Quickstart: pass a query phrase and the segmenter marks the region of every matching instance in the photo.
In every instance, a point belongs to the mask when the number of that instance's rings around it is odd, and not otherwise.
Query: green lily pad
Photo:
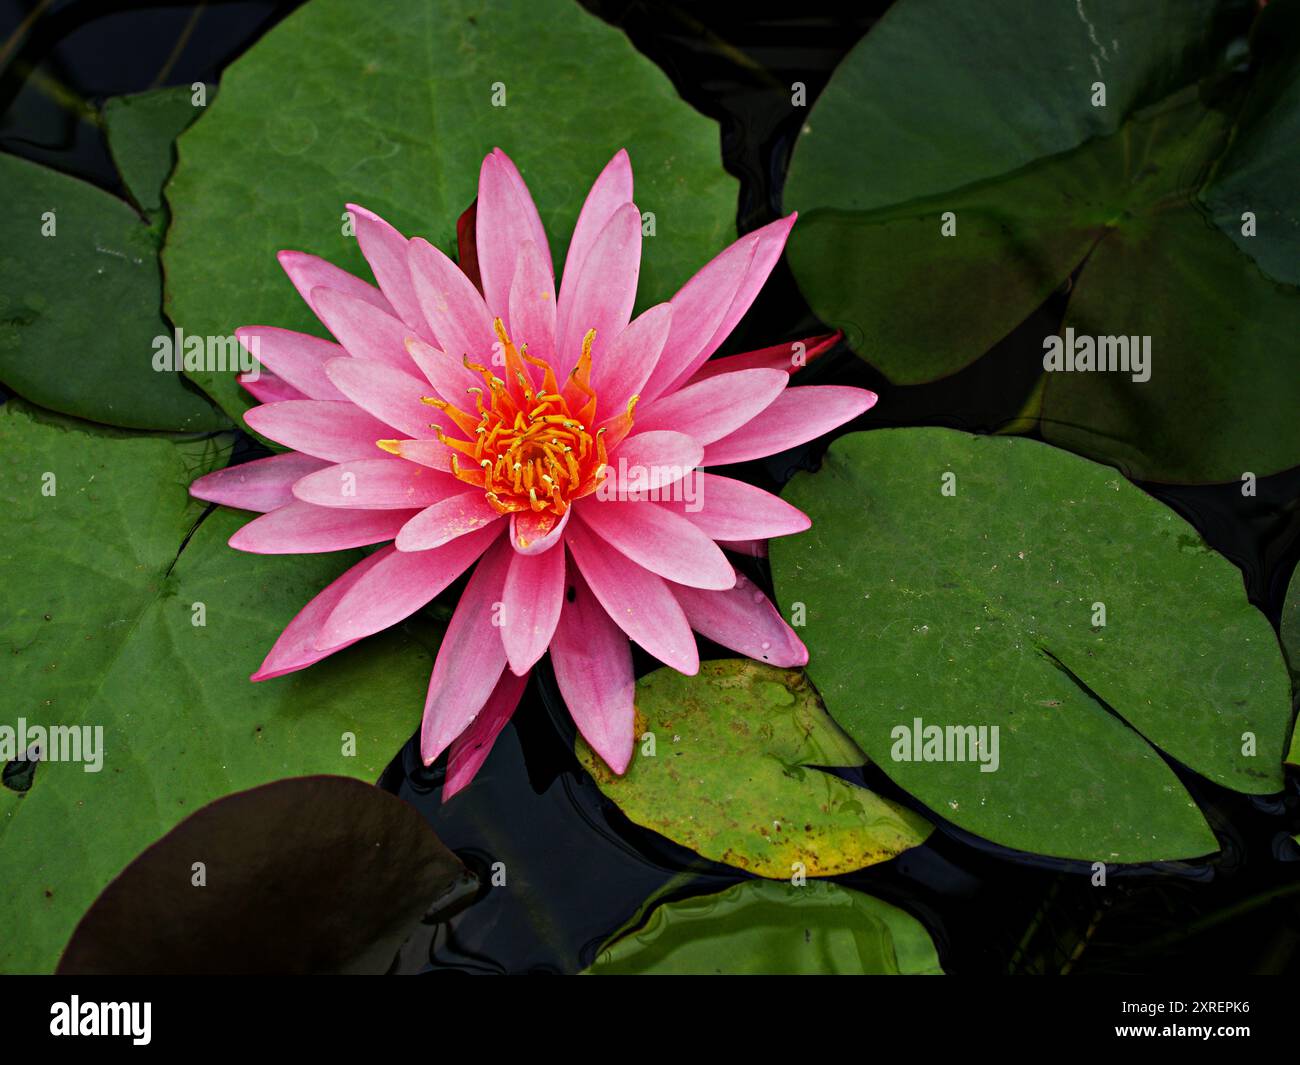
[[[943,975],[937,953],[926,928],[908,913],[871,896],[822,881],[812,881],[802,887],[754,879],[734,885],[725,891],[658,906],[642,929],[626,934],[605,946],[586,973],[590,975],[652,974],[818,974]]]
[[[129,860],[198,807],[222,795],[292,775],[332,772],[374,781],[417,724],[431,659],[423,644],[398,630],[291,676],[255,685],[247,679],[295,612],[359,555],[259,556],[231,552],[225,542],[247,515],[219,508],[194,528],[206,508],[186,494],[190,481],[212,463],[197,465],[199,444],[179,446],[161,438],[124,438],[46,425],[8,403],[0,414],[0,502],[7,517],[0,531],[0,563],[6,575],[0,646],[6,662],[6,721],[14,744],[19,719],[26,721],[29,747],[32,727],[83,726],[83,762],[53,759],[52,743],[21,791],[0,787],[0,926],[0,971],[49,971],[84,910]]]
[[[1235,481],[1247,470],[1261,476],[1300,464],[1300,426],[1289,415],[1300,400],[1300,377],[1293,372],[1290,341],[1300,329],[1300,294],[1277,262],[1293,262],[1300,220],[1286,164],[1300,102],[1267,88],[1298,69],[1286,48],[1257,48],[1252,75],[1240,84],[1227,71],[1243,57],[1253,5],[1236,0],[1134,5],[1124,0],[1032,5],[1006,0],[973,5],[954,0],[901,0],[845,59],[813,109],[792,161],[785,202],[802,213],[790,240],[790,260],[799,284],[821,318],[844,329],[854,350],[899,384],[921,384],[962,370],[1022,323],[1051,293],[1076,276],[1062,336],[1149,338],[1149,357],[1139,372],[1047,371],[1029,411],[1049,441],[1120,467],[1133,478],[1179,482]],[[1257,232],[1245,238],[1240,209],[1232,229],[1228,212],[1246,203],[1257,209]],[[1105,85],[1106,106],[1094,106],[1095,85]]]
[[[137,857],[102,893],[79,924],[60,961],[59,974],[91,975],[276,973],[387,973],[400,946],[435,901],[459,890],[474,879],[413,807],[376,787],[346,777],[316,776],[282,780],[217,799],[195,812]]]
[[[703,662],[696,677],[663,667],[636,682],[638,749],[624,777],[614,775],[579,736],[576,742],[577,756],[603,792],[631,819],[707,857],[769,878],[838,875],[889,859],[925,840],[932,828],[923,818],[873,793],[811,767],[861,765],[866,757],[827,715],[817,695],[802,673],[742,659]]]
[[[0,382],[28,400],[65,414],[127,428],[206,432],[228,425],[227,419],[177,373],[154,371],[155,339],[173,334],[162,318],[157,232],[127,204],[87,183],[11,156],[0,155],[0,186],[6,190],[6,208],[0,215]]]
[[[1115,471],[1023,437],[976,437],[943,429],[903,429],[847,435],[834,443],[820,472],[795,476],[784,497],[812,517],[812,531],[770,544],[774,581],[784,608],[806,613],[809,671],[834,719],[901,786],[952,823],[1008,847],[1065,858],[1129,863],[1195,857],[1217,849],[1203,818],[1157,749],[1223,786],[1254,794],[1278,792],[1290,712],[1286,669],[1269,622],[1246,600],[1240,572],[1173,512],[1125,481]],[[943,730],[943,743],[926,749],[931,726]]]
[[[283,20],[223,73],[220,96],[179,142],[180,162],[166,194],[175,216],[165,252],[169,312],[189,333],[222,335],[247,322],[321,331],[281,271],[274,254],[284,248],[313,252],[365,278],[370,275],[354,238],[342,235],[345,204],[354,201],[384,216],[407,235],[422,235],[445,250],[456,248],[456,221],[476,195],[480,161],[496,145],[509,153],[529,183],[548,233],[557,272],[583,200],[597,174],[620,147],[627,147],[636,175],[636,203],[655,216],[655,236],[645,238],[638,299],[641,307],[665,300],[733,236],[737,184],[721,167],[717,125],[680,100],[667,77],[619,32],[569,0],[542,0],[526,5],[496,0],[387,0],[361,5],[345,0],[313,0]],[[195,374],[196,381],[236,418],[250,404],[229,375]]]
[[[1291,579],[1283,605],[1280,632],[1281,645],[1292,675],[1294,693],[1300,702],[1300,568]],[[1290,764],[1300,766],[1300,729],[1292,732],[1290,748],[1287,760]]]
[[[125,185],[139,206],[152,214],[162,207],[162,188],[174,166],[174,145],[176,138],[201,114],[202,108],[194,104],[194,90],[186,85],[111,98],[104,105],[104,118],[109,148]]]

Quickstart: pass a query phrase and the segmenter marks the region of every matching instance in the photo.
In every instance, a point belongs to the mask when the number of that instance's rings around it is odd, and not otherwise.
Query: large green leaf
[[[1295,702],[1300,703],[1300,567],[1293,575],[1283,604],[1280,631],[1281,644],[1292,675]],[[1293,731],[1287,762],[1300,767],[1300,730]]]
[[[624,935],[604,947],[587,972],[593,975],[644,974],[817,974],[942,975],[934,944],[924,926],[905,911],[865,894],[822,881],[811,881],[803,887],[758,880],[739,883],[719,893],[662,905],[656,908],[643,928]]]
[[[1271,626],[1245,598],[1240,572],[1174,513],[1106,468],[1032,440],[975,436],[939,429],[904,429],[851,434],[834,443],[820,472],[796,476],[784,496],[812,517],[812,531],[770,545],[776,589],[785,607],[806,609],[810,673],[835,721],[901,786],[958,826],[1010,847],[1059,857],[1125,862],[1193,857],[1215,849],[1214,838],[1157,748],[1220,784],[1249,793],[1278,792],[1289,719],[1288,677]],[[925,727],[998,726],[997,759],[989,732],[979,758],[954,746],[950,761],[900,760],[916,751],[898,740]]]
[[[222,795],[290,775],[328,772],[374,780],[417,723],[430,660],[424,647],[399,631],[286,678],[253,686],[247,679],[287,621],[355,556],[251,556],[230,551],[225,542],[247,516],[219,508],[186,539],[205,509],[186,495],[197,453],[161,439],[124,438],[42,424],[8,403],[0,416],[0,501],[7,517],[0,531],[0,562],[7,579],[0,621],[0,652],[5,656],[6,725],[102,727],[101,772],[70,761],[40,761],[26,791],[0,789],[0,971],[49,970],[85,908],[130,859],[196,808]],[[347,733],[355,735],[355,756],[345,752]],[[52,473],[54,495],[42,493]]]
[[[704,662],[694,677],[664,667],[638,680],[636,693],[638,752],[624,777],[614,775],[579,736],[577,756],[599,786],[630,819],[706,856],[767,877],[788,878],[796,871],[809,876],[837,875],[883,861],[923,842],[932,828],[923,818],[877,795],[810,767],[861,765],[866,757],[829,717],[804,674],[748,660],[728,659]],[[652,754],[646,733],[654,736]]]
[[[1296,280],[1275,264],[1292,260],[1300,218],[1286,161],[1295,144],[1285,138],[1300,113],[1293,92],[1250,92],[1224,73],[1238,58],[1253,5],[1232,0],[1188,0],[1134,5],[1126,0],[1031,5],[1009,0],[972,5],[955,0],[902,0],[845,59],[811,113],[787,182],[786,204],[803,212],[789,246],[792,268],[815,311],[845,331],[854,349],[898,383],[914,384],[953,374],[981,356],[1078,271],[1064,328],[1086,336],[1150,337],[1149,380],[1124,372],[1048,372],[1031,408],[1048,440],[1119,466],[1135,478],[1185,482],[1236,480],[1246,470],[1263,476],[1300,463],[1300,426],[1288,415],[1300,398],[1287,340],[1300,330],[1300,293],[1267,277]],[[1252,76],[1257,90],[1293,70],[1283,49],[1260,49]],[[1243,202],[1260,212],[1256,236],[1241,237]],[[1093,106],[1093,83],[1106,85],[1106,106]],[[1220,227],[1210,219],[1202,198],[1210,199]]]
[[[721,169],[718,127],[680,100],[668,79],[621,34],[569,0],[542,0],[526,5],[498,0],[385,0],[361,5],[348,0],[313,0],[279,24],[223,74],[220,98],[179,142],[180,162],[166,194],[175,216],[165,253],[169,312],[188,332],[224,334],[248,322],[320,330],[276,264],[275,253],[284,247],[316,253],[362,276],[370,276],[354,239],[342,235],[341,215],[350,200],[378,212],[403,231],[452,249],[457,218],[475,197],[480,162],[495,145],[507,151],[528,181],[549,234],[557,271],[587,189],[617,149],[627,147],[635,170],[638,207],[656,215],[656,235],[645,239],[639,305],[661,302],[734,236],[736,182]],[[207,374],[195,378],[227,411],[237,415],[249,405],[230,376]],[[505,92],[505,107],[492,104],[497,85]]]
[[[155,338],[173,333],[161,318],[161,287],[158,258],[158,233],[127,204],[87,183],[11,156],[0,155],[0,189],[4,189],[5,209],[0,214],[0,382],[37,404],[74,416],[130,428],[203,431],[226,426],[226,418],[175,373],[154,371]]]
[[[162,207],[162,189],[174,166],[174,143],[179,134],[193,122],[201,110],[194,102],[194,90],[188,85],[111,98],[104,106],[104,119],[109,147],[124,183],[137,203],[151,214]]]

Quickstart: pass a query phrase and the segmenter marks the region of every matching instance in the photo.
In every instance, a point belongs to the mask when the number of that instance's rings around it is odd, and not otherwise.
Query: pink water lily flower
[[[576,221],[557,294],[547,237],[527,187],[513,162],[498,148],[482,162],[472,241],[462,241],[461,267],[422,238],[408,239],[370,211],[352,205],[357,237],[378,287],[308,254],[284,251],[279,258],[294,285],[337,342],[263,325],[237,330],[267,371],[243,383],[262,403],[245,414],[249,427],[292,450],[201,477],[190,489],[197,498],[264,513],[233,535],[230,546],[255,553],[323,552],[385,544],[325,588],[290,622],[252,679],[265,680],[298,670],[410,616],[474,566],[436,657],[423,714],[420,751],[427,765],[450,747],[444,799],[468,784],[517,705],[530,670],[548,650],[560,690],[581,733],[615,773],[625,772],[634,744],[632,641],[685,675],[699,669],[694,630],[735,651],[783,667],[807,662],[805,646],[763,594],[735,570],[720,546],[742,551],[810,526],[806,515],[755,486],[698,469],[763,457],[811,440],[873,406],[872,392],[841,386],[787,387],[799,345],[787,344],[706,362],[745,314],[782,252],[794,215],[742,237],[702,268],[675,296],[632,319],[643,236],[628,156],[621,150],[600,173]],[[835,338],[811,338],[800,343],[808,358]]]

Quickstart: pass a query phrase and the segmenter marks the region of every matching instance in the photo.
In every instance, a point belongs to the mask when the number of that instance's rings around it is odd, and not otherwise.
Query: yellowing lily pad
[[[636,689],[638,749],[625,776],[616,777],[579,737],[577,756],[601,789],[630,819],[710,858],[770,878],[838,875],[887,860],[924,841],[932,828],[922,817],[873,793],[812,767],[861,765],[867,758],[829,717],[804,674],[746,660],[730,659],[702,663],[698,675],[690,677],[665,667],[639,680]]]

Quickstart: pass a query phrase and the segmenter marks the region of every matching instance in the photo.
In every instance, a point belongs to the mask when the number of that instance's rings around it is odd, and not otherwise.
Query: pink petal
[[[569,245],[562,276],[558,308],[564,309],[572,303],[581,271],[587,258],[601,233],[618,209],[632,200],[633,190],[633,176],[626,149],[620,149],[603,169],[590,190],[578,217]]]
[[[466,412],[474,410],[475,406],[470,398],[468,389],[476,387],[483,389],[483,380],[480,375],[466,368],[463,359],[456,358],[415,338],[407,340],[407,351],[412,361],[428,381],[437,396]],[[449,424],[443,427],[449,435],[460,435],[453,432],[453,426]]]
[[[362,300],[389,314],[394,311],[386,298],[372,285],[325,260],[307,253],[286,250],[278,253],[278,261],[305,302],[319,315],[312,293],[315,288],[325,288],[335,290],[353,298]]]
[[[529,356],[551,361],[555,354],[556,302],[554,282],[549,266],[530,239],[520,244],[509,296],[509,329],[512,342],[518,347],[526,346]]]
[[[708,473],[701,473],[695,486],[698,494],[694,500],[662,500],[658,505],[679,514],[713,540],[726,543],[761,540],[802,532],[810,527],[811,521],[806,515],[780,498],[748,483]]]
[[[421,756],[426,765],[432,763],[447,746],[468,727],[483,708],[505,668],[506,658],[499,622],[504,582],[514,553],[503,537],[484,554],[466,586],[440,645],[430,681],[421,730]]]
[[[639,430],[670,429],[687,434],[704,445],[720,439],[754,419],[774,401],[787,385],[790,375],[778,370],[758,368],[722,375],[690,385],[654,401],[636,412],[636,425]]]
[[[725,589],[734,586],[735,578],[733,567],[712,540],[685,518],[652,502],[603,501],[594,497],[586,497],[575,506],[580,520],[607,544],[638,565],[669,580],[695,587],[714,589]]]
[[[565,590],[565,553],[562,548],[534,555],[513,553],[503,591],[504,617],[501,633],[510,669],[520,676],[525,675],[546,651],[564,604]]]
[[[618,446],[616,457],[611,457],[605,483],[599,491],[602,499],[631,493],[644,494],[668,487],[680,480],[701,463],[705,450],[703,446],[685,434],[664,430],[632,434]]]
[[[440,411],[421,401],[430,392],[424,380],[381,363],[359,358],[342,357],[330,360],[325,370],[333,384],[358,407],[402,434],[415,438],[431,438],[437,434],[431,427],[432,422],[443,419]]]
[[[324,400],[341,400],[345,398],[329,380],[324,372],[324,365],[328,360],[345,354],[344,349],[337,344],[309,335],[275,327],[247,326],[236,329],[235,334],[244,348],[258,359],[259,363],[308,398]]]
[[[628,639],[595,598],[581,574],[571,567],[568,582],[573,591],[572,601],[565,603],[549,649],[557,684],[574,721],[585,740],[616,774],[624,773],[631,758],[635,736],[634,679],[631,650]]]
[[[717,540],[718,546],[726,551],[730,551],[747,557],[762,558],[768,557],[768,540]]]
[[[472,488],[449,496],[425,508],[409,520],[396,536],[395,545],[400,552],[419,552],[439,547],[453,540],[501,521],[502,515],[486,501],[483,488]]]
[[[684,613],[662,578],[634,564],[589,531],[582,521],[570,522],[565,538],[577,566],[606,613],[629,637],[658,659],[687,675],[698,672],[698,650]]]
[[[639,392],[649,378],[670,332],[673,313],[672,304],[664,303],[649,308],[630,323],[615,339],[599,362],[593,364],[591,382],[598,397],[598,417],[603,420],[623,414],[630,398]]]
[[[708,591],[678,585],[671,588],[695,631],[721,645],[755,659],[780,667],[802,666],[808,662],[808,650],[765,595],[742,574],[737,574],[735,588],[722,591]]]
[[[548,551],[560,542],[572,512],[571,506],[558,518],[549,512],[537,514],[530,511],[517,512],[511,515],[510,526],[510,536],[512,544],[518,553],[526,555],[537,555]]]
[[[476,241],[484,299],[490,311],[510,324],[508,315],[510,294],[521,244],[525,241],[532,241],[542,260],[542,266],[548,278],[553,278],[549,250],[544,229],[530,193],[514,165],[500,149],[495,149],[481,163],[477,202]]]
[[[298,480],[328,465],[325,460],[293,452],[287,452],[221,469],[197,479],[190,486],[190,494],[197,499],[256,512],[268,512],[293,501],[292,485]]]
[[[266,370],[262,370],[255,378],[252,374],[243,374],[238,377],[238,383],[243,387],[260,403],[273,403],[291,400],[300,400],[308,398],[305,394]]]
[[[417,334],[424,334],[427,327],[416,299],[407,261],[407,239],[395,228],[376,214],[358,205],[348,204],[348,208],[354,215],[357,240],[383,294],[406,326]]]
[[[438,249],[419,237],[410,241],[408,260],[419,305],[440,349],[457,359],[469,358],[480,364],[489,359],[497,340],[490,315],[482,297],[465,274]]]
[[[445,472],[450,472],[451,450],[444,444],[437,440],[384,440],[379,442],[385,451],[411,462],[430,468]]]
[[[635,300],[640,264],[642,234],[640,213],[634,204],[626,203],[615,211],[585,257],[576,285],[563,291],[569,294],[569,303],[561,301],[557,317],[558,371],[566,373],[577,361],[585,334],[593,327],[596,331],[592,349],[593,366],[628,324]]]
[[[520,676],[504,671],[480,713],[450,746],[441,800],[445,802],[468,786],[486,760],[497,737],[516,709],[527,682],[527,674]]]
[[[334,290],[319,288],[312,293],[318,315],[349,355],[359,359],[385,364],[394,369],[409,372],[410,364],[405,341],[414,331],[396,316],[381,311],[364,301]]]
[[[291,449],[334,462],[343,462],[353,459],[376,457],[376,441],[393,435],[389,427],[350,403],[312,400],[292,400],[263,404],[244,413],[245,422],[255,431]]]
[[[356,460],[328,467],[304,476],[292,486],[292,497],[319,506],[359,509],[400,509],[423,508],[462,490],[463,484],[453,478],[421,466],[387,457]]]
[[[322,626],[337,603],[367,572],[394,552],[394,547],[385,546],[351,567],[311,600],[295,617],[283,631],[257,671],[249,678],[253,681],[262,681],[300,670],[355,642],[351,640],[325,649],[317,648],[317,640]]]
[[[762,368],[778,369],[792,375],[834,347],[843,337],[843,332],[838,332],[811,337],[749,352],[707,360],[689,380],[688,385],[719,375],[745,369]]]
[[[252,553],[269,554],[318,553],[370,545],[391,539],[415,511],[408,510],[355,511],[322,507],[299,501],[295,501],[267,513],[243,526],[227,541],[232,548]]]
[[[787,389],[760,416],[724,438],[706,446],[703,462],[706,466],[740,462],[771,455],[809,441],[857,417],[875,404],[878,396],[868,390],[844,386],[805,386]]]
[[[318,646],[327,647],[358,639],[382,630],[403,620],[425,605],[454,581],[481,555],[499,534],[500,528],[489,528],[453,541],[438,549],[416,553],[392,552],[342,597],[330,614],[318,638]]]

